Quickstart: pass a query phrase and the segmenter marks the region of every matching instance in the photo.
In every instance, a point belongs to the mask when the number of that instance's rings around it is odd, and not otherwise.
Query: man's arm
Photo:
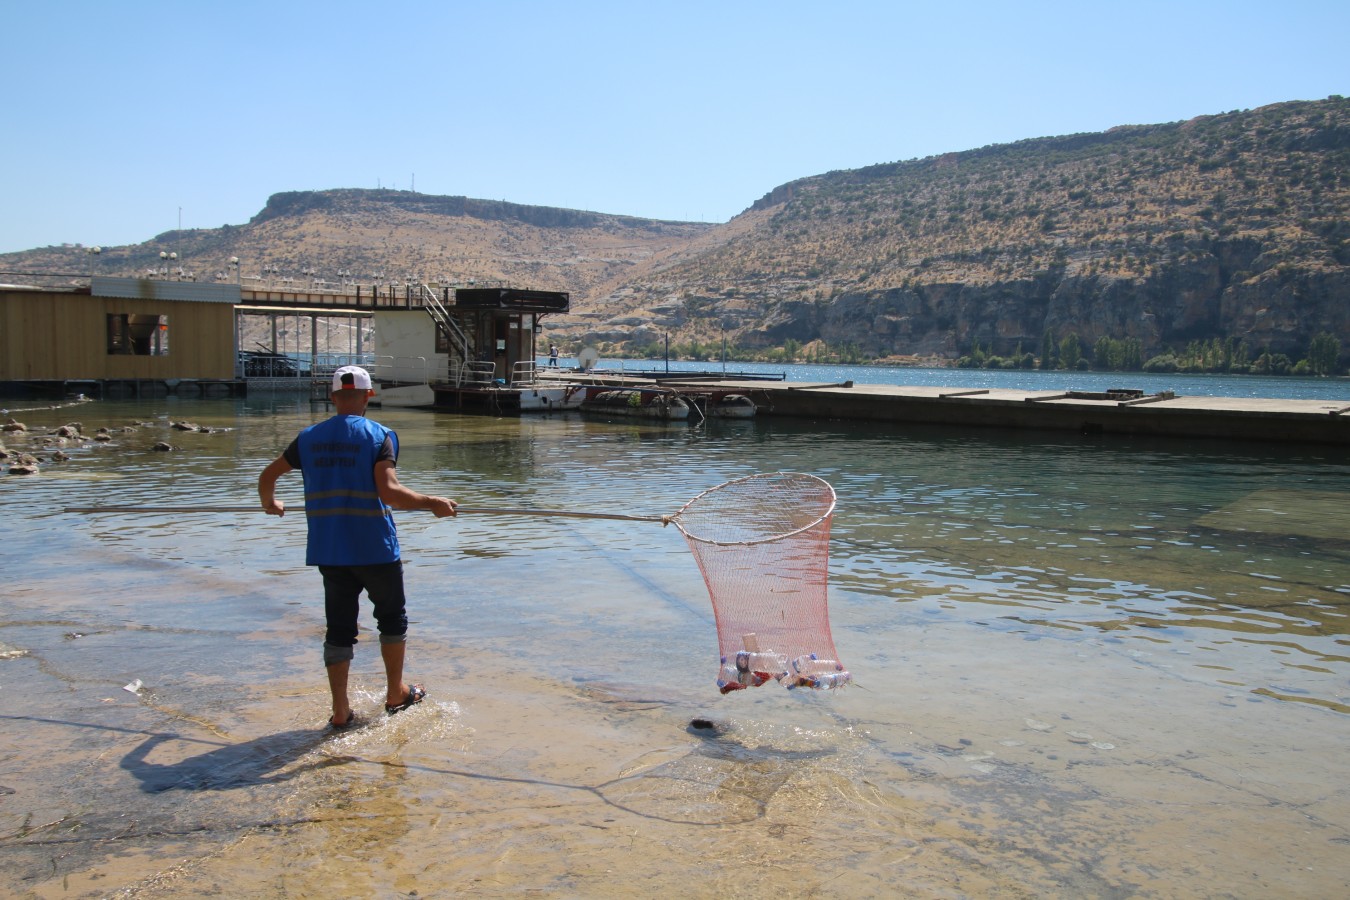
[[[263,510],[271,515],[282,516],[285,510],[284,503],[275,498],[275,485],[280,476],[292,471],[293,468],[283,455],[276,458],[261,472],[258,481],[258,493]]]
[[[394,464],[389,459],[376,462],[374,471],[376,486],[381,501],[392,508],[408,510],[430,510],[438,517],[456,516],[457,502],[448,498],[428,496],[407,488],[399,482]]]

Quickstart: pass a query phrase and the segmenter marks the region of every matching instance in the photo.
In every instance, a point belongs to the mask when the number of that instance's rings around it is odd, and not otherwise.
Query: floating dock
[[[1350,444],[1350,399],[1343,401],[1182,396],[1169,392],[1151,394],[1130,390],[1099,392],[1015,390],[844,383],[825,384],[739,380],[733,376],[698,380],[696,388],[686,376],[670,386],[680,389],[730,391],[752,398],[760,416],[1069,431],[1084,434],[1119,434],[1239,440]],[[587,374],[567,370],[540,374],[574,382],[622,386],[661,385],[662,378],[608,373]]]

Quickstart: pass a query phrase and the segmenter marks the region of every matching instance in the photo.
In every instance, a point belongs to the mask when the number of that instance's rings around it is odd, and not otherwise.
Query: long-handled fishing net
[[[776,681],[788,687],[837,688],[851,681],[851,675],[838,659],[830,629],[827,598],[829,533],[837,496],[830,485],[816,476],[782,472],[744,477],[713,487],[691,500],[669,520],[683,532],[707,584],[716,619],[720,656],[718,684],[723,693]]]
[[[836,500],[834,489],[821,478],[801,473],[778,473],[745,476],[703,491],[672,515],[656,516],[549,509],[457,507],[457,514],[531,515],[674,523],[686,538],[705,580],[716,617],[720,661],[717,682],[723,693],[773,682],[789,687],[838,688],[852,680],[849,671],[839,662],[829,625],[827,594],[829,533]],[[262,512],[261,506],[139,507],[134,506],[65,507],[66,513],[171,513]]]

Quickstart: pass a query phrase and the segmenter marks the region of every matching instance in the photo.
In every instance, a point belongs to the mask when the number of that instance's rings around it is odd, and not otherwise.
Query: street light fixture
[[[161,260],[165,264],[162,273],[167,278],[169,271],[169,267],[172,263],[176,263],[179,255],[175,252],[169,252],[161,251],[159,255]]]

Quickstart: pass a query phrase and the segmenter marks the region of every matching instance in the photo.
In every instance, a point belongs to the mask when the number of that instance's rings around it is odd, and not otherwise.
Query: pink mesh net
[[[716,619],[720,658],[717,682],[723,693],[777,681],[787,687],[837,688],[852,678],[838,658],[830,631],[827,598],[829,533],[836,497],[830,484],[814,476],[796,473],[772,473],[745,477],[711,488],[693,499],[669,519],[684,533],[707,584]]]

